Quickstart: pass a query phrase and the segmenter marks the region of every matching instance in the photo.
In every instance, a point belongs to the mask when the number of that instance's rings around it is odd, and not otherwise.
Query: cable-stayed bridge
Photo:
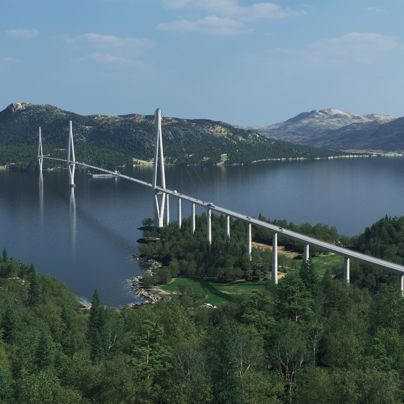
[[[272,249],[272,277],[274,282],[278,284],[278,235],[296,240],[304,244],[304,260],[310,260],[310,247],[315,247],[344,257],[344,278],[346,283],[350,283],[350,266],[351,260],[357,260],[367,264],[397,273],[399,290],[404,294],[404,266],[364,254],[286,229],[216,205],[211,202],[203,200],[166,188],[161,116],[161,112],[158,108],[155,113],[155,123],[156,137],[152,179],[151,183],[113,171],[82,162],[76,161],[74,145],[72,121],[70,121],[67,154],[67,159],[62,159],[43,154],[42,135],[39,127],[38,161],[41,179],[44,159],[67,164],[69,186],[74,190],[75,184],[75,172],[76,166],[86,168],[139,184],[152,189],[155,193],[153,202],[155,215],[155,225],[161,228],[170,221],[170,212],[169,203],[172,198],[178,202],[178,226],[181,227],[182,221],[182,202],[185,201],[191,204],[192,210],[192,234],[196,228],[196,205],[207,210],[207,243],[212,244],[212,214],[217,213],[226,216],[226,223],[224,231],[224,236],[228,241],[231,236],[231,220],[235,219],[247,222],[247,230],[246,239],[248,255],[252,258],[252,226],[260,227],[271,230],[273,234]]]

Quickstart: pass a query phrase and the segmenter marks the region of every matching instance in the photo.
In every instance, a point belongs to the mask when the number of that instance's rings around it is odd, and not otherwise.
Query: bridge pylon
[[[42,140],[41,127],[39,127],[38,134],[38,156],[37,154],[39,168],[40,174],[42,174],[43,166],[43,151]]]
[[[71,187],[75,187],[75,167],[76,163],[74,146],[73,136],[72,121],[69,121],[69,134],[68,139],[67,160],[67,164],[69,179],[69,186]]]
[[[164,157],[162,137],[161,111],[158,107],[155,112],[155,118],[154,122],[155,126],[156,134],[155,153],[153,167],[153,175],[152,184],[154,191],[154,201],[155,223],[159,228],[164,227],[164,220],[167,197],[165,193],[158,190],[157,187],[166,188]]]

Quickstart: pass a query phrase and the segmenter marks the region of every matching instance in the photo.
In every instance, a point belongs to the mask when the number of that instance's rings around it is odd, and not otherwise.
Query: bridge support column
[[[310,257],[310,245],[308,244],[306,244],[304,248],[304,261],[309,261]]]
[[[72,121],[69,121],[69,128],[68,149],[67,160],[68,164],[69,184],[70,187],[75,187],[75,161],[76,163],[75,154],[73,136]]]
[[[182,202],[181,198],[178,198],[178,226],[181,230],[182,224]]]
[[[247,239],[248,245],[248,253],[250,261],[252,260],[252,224],[250,223],[248,223],[248,241]]]
[[[226,223],[225,236],[225,240],[229,241],[230,239],[230,232],[231,220],[230,216],[226,216]]]
[[[171,195],[167,194],[166,195],[166,224],[169,225],[170,221],[170,204],[169,199],[170,201],[169,196]]]
[[[404,275],[399,274],[398,277],[398,283],[399,289],[401,293],[401,294],[404,298]]]
[[[42,142],[41,127],[39,127],[39,131],[38,150],[38,162],[40,175],[42,176],[43,168],[43,151]]]
[[[207,223],[208,227],[207,236],[209,245],[213,244],[212,243],[212,210],[210,209],[208,209],[207,216]]]
[[[350,258],[345,257],[344,268],[344,279],[347,284],[351,283],[350,282]]]
[[[158,107],[155,112],[155,121],[156,137],[155,152],[153,168],[153,179],[152,183],[154,191],[155,224],[160,228],[164,226],[164,220],[166,204],[166,193],[157,191],[157,184],[159,172],[160,170],[160,176],[161,188],[166,189],[165,173],[164,158],[162,136],[161,111]]]
[[[196,229],[196,211],[195,207],[196,209],[195,203],[192,203],[192,234],[194,234]]]
[[[273,236],[272,249],[272,278],[275,284],[278,284],[278,233],[275,232]]]

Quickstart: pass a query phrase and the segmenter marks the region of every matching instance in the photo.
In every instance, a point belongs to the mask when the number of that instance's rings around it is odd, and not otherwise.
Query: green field
[[[329,269],[343,268],[344,262],[344,258],[340,256],[336,255],[332,253],[325,253],[312,257],[312,264],[314,268],[320,277],[323,277],[326,271]],[[302,259],[301,257],[293,259],[285,255],[279,254],[279,265],[280,269],[284,268],[286,272],[289,270],[294,270],[300,268],[302,263]]]
[[[241,295],[248,294],[254,291],[264,290],[266,281],[242,281],[227,283],[223,283],[192,278],[179,277],[174,279],[169,284],[159,285],[159,288],[170,293],[180,293],[184,287],[191,287],[201,289],[205,294],[205,302],[215,305],[221,304],[230,301],[234,298]],[[327,270],[343,266],[343,257],[332,254],[322,254],[312,258],[314,268],[318,273],[321,278]],[[286,271],[296,269],[301,266],[302,259],[293,259],[288,256],[280,254],[280,269]]]
[[[312,258],[312,262],[315,269],[318,273],[322,278],[328,269],[344,268],[344,257],[330,253],[328,254],[323,254],[316,256]]]
[[[180,293],[181,289],[185,287],[192,287],[201,288],[205,294],[205,302],[215,305],[221,304],[230,301],[234,297],[264,289],[265,285],[265,281],[249,282],[242,282],[222,283],[191,278],[180,277],[173,279],[169,284],[160,285],[159,288],[167,292],[174,293]]]

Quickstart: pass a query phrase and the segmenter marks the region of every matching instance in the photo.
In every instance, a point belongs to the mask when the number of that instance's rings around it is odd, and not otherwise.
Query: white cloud
[[[366,44],[374,47],[381,48],[390,48],[395,47],[398,43],[398,39],[392,36],[375,33],[369,32],[352,32],[339,37],[333,38],[323,41],[323,42],[328,43],[336,43],[344,45],[349,44],[359,44],[357,43]]]
[[[382,8],[378,7],[368,7],[367,6],[366,11],[376,13],[382,13],[386,12],[386,10]]]
[[[22,61],[13,57],[5,56],[7,57],[0,57],[0,72],[4,73],[6,70],[13,69],[22,64]]]
[[[244,13],[245,18],[252,20],[265,19],[276,19],[285,18],[289,16],[289,12],[274,4],[270,3],[255,3],[251,7],[242,9],[243,15]]]
[[[21,60],[13,57],[5,57],[1,60],[5,63],[10,64],[17,64],[21,63]]]
[[[356,65],[368,65],[384,59],[387,55],[397,52],[403,52],[401,44],[395,37],[374,33],[367,33],[351,32],[338,37],[324,39],[311,44],[304,48],[299,49],[291,48],[276,49],[271,54],[270,58],[271,62],[290,63],[295,63],[298,59],[300,67],[306,66],[315,68],[327,66],[332,67]]]
[[[82,53],[86,55],[74,58],[74,62],[92,62],[107,65],[123,66],[128,65],[140,65],[147,50],[153,46],[153,42],[147,38],[127,37],[120,37],[113,35],[94,33],[87,33],[72,37],[65,38],[67,43],[74,48],[78,49]]]
[[[238,1],[234,0],[164,0],[164,2],[169,8],[180,9],[185,8],[198,9],[221,16],[231,17],[246,21],[252,21],[262,19],[276,19],[285,18],[291,15],[300,14],[305,14],[305,11],[295,11],[283,8],[280,6],[270,2],[260,2],[254,3],[248,6],[241,6]]]
[[[326,54],[337,60],[350,60],[357,63],[368,64],[379,58],[381,54],[394,49],[398,47],[399,43],[395,37],[374,33],[365,33],[353,32],[334,38],[326,39],[312,45],[311,50],[312,52],[320,54]]]
[[[10,38],[21,39],[33,39],[39,36],[39,31],[36,29],[9,29],[5,31],[6,36]]]
[[[99,53],[95,52],[87,55],[83,57],[77,58],[76,61],[81,62],[86,61],[90,61],[103,64],[114,65],[121,65],[119,66],[127,65],[135,63],[134,62],[126,58],[114,55],[107,53]]]
[[[238,2],[235,0],[164,0],[164,3],[167,7],[176,9],[187,8],[201,9],[212,13],[225,14],[234,14],[239,8]]]
[[[182,32],[194,32],[205,33],[213,35],[223,35],[228,36],[238,34],[246,30],[244,24],[232,19],[215,16],[208,16],[194,21],[184,20],[178,20],[165,23],[159,24],[158,28],[165,31]]]
[[[95,33],[87,33],[73,37],[67,38],[67,42],[73,44],[89,45],[100,48],[108,48],[112,49],[123,48],[130,48],[139,50],[143,49],[150,48],[153,44],[151,40],[143,38],[129,37],[119,37],[112,35],[101,34]]]
[[[255,21],[261,20],[282,19],[294,15],[305,15],[307,11],[301,10],[290,10],[270,2],[260,2],[254,3],[248,6],[243,6],[236,0],[162,0],[167,7],[174,9],[181,9],[200,10],[210,14],[202,18],[196,20],[182,19],[160,24],[159,28],[165,30],[183,32],[200,32],[221,35],[232,35],[243,32],[248,31],[248,25]]]

